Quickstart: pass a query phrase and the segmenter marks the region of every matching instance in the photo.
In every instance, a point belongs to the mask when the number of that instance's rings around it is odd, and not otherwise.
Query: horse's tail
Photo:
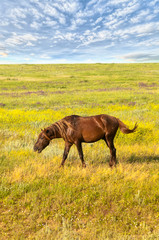
[[[118,119],[117,118],[119,125],[119,127],[122,132],[122,133],[127,134],[132,133],[136,130],[137,126],[137,122],[135,125],[133,129],[129,129],[123,122]]]

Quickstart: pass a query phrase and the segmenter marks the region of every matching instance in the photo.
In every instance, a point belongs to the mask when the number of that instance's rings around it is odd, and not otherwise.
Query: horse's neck
[[[62,138],[61,134],[60,134],[59,130],[56,125],[53,124],[51,127],[52,127],[53,134],[54,138]]]

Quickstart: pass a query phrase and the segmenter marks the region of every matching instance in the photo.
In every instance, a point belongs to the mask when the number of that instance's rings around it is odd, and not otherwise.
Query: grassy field
[[[0,185],[0,239],[19,239],[92,240],[100,239],[133,240],[140,239],[144,240],[159,239],[159,64],[74,64],[70,65],[0,65]],[[116,168],[110,169],[108,164],[110,153],[103,140],[93,144],[83,144],[84,154],[87,168],[83,170],[75,147],[72,147],[64,169],[59,169],[64,147],[63,139],[55,140],[40,154],[33,152],[33,146],[41,129],[48,126],[67,115],[76,114],[84,116],[94,115],[103,113],[116,116],[131,128],[138,122],[138,130],[134,133],[127,136],[118,131],[115,141],[117,152],[117,158],[119,163]]]

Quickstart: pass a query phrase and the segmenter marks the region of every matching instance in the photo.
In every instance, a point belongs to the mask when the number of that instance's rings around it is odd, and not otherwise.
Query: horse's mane
[[[75,130],[71,123],[65,120],[66,119],[62,119],[58,121],[53,124],[52,126],[57,129],[61,136],[64,140],[68,141],[70,140],[67,135],[67,129],[70,128],[70,130],[75,131]]]

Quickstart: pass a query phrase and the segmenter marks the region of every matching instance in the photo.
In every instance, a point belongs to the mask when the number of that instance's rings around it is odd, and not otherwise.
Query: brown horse
[[[101,139],[105,141],[110,150],[111,158],[109,163],[110,167],[117,164],[116,157],[116,150],[113,141],[116,134],[118,128],[125,134],[131,133],[135,131],[137,127],[137,124],[135,124],[134,128],[131,130],[122,122],[118,119],[112,116],[103,114],[99,115],[87,117],[83,117],[75,115],[68,116],[62,119],[43,130],[41,132],[38,137],[38,139],[34,146],[34,151],[38,151],[40,153],[45,147],[49,145],[50,141],[55,138],[63,138],[65,142],[65,147],[62,161],[60,166],[64,166],[65,161],[68,155],[70,149],[73,144],[75,144],[77,148],[80,158],[82,162],[82,167],[86,167],[86,165],[83,156],[82,146],[82,142],[89,143],[95,142]]]

